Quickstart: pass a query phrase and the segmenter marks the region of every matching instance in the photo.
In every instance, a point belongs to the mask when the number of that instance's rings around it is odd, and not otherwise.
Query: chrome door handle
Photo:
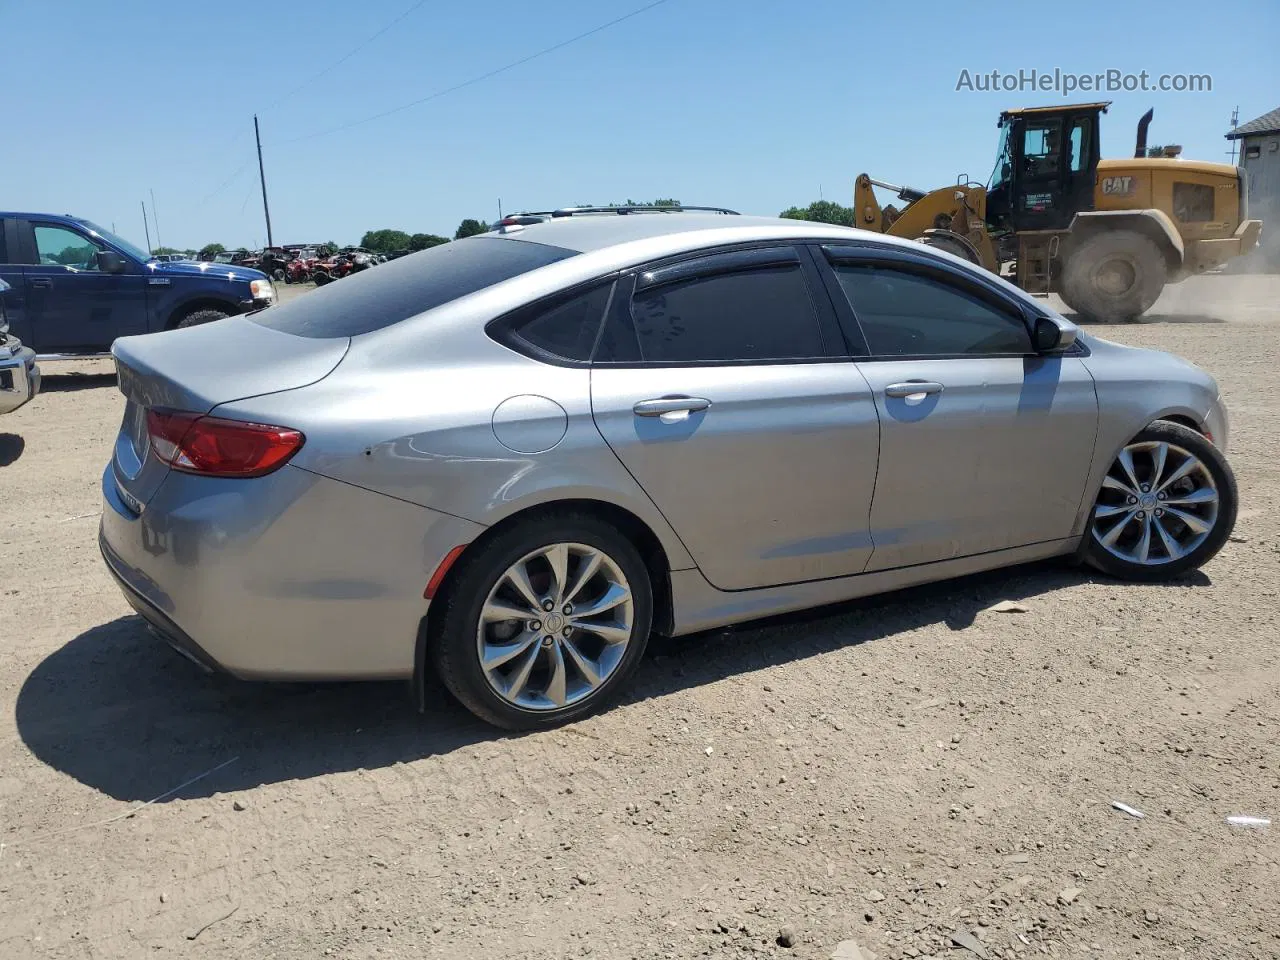
[[[918,395],[937,394],[943,392],[944,387],[942,383],[927,381],[908,381],[888,385],[885,389],[885,396],[893,398],[905,398]]]
[[[635,403],[633,407],[633,413],[638,416],[649,417],[659,417],[667,414],[699,412],[708,409],[711,405],[711,401],[701,398],[680,396],[643,400]]]

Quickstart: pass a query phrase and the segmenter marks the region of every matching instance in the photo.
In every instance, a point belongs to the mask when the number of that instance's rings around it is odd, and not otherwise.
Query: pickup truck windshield
[[[135,245],[91,222],[86,220],[76,221],[94,234],[101,237],[130,256],[140,261],[145,262],[152,259],[151,255],[143,251]]]

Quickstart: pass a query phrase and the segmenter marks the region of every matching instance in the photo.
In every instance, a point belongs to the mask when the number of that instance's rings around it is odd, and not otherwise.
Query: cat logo
[[[1109,196],[1129,196],[1136,192],[1135,178],[1131,176],[1118,176],[1116,177],[1105,177],[1102,181],[1102,194]]]

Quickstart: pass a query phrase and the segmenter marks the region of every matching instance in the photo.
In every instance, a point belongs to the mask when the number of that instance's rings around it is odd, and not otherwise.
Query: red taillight
[[[147,410],[147,421],[152,449],[156,456],[176,470],[207,476],[245,478],[262,476],[279,468],[302,447],[305,438],[299,431],[277,426],[225,419],[157,408]]]

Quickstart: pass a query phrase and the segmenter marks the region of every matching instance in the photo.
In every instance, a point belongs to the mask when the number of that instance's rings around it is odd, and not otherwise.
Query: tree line
[[[403,251],[415,252],[449,242],[449,237],[427,233],[410,233],[400,229],[384,228],[365,231],[358,245],[376,253],[386,254]],[[780,212],[779,217],[848,226],[855,225],[854,209],[831,201],[820,200],[811,203],[806,207],[792,207]],[[461,221],[452,238],[456,240],[487,232],[493,226],[482,219],[467,218]],[[213,256],[228,249],[219,243],[210,243],[198,250],[185,250],[163,247],[152,250],[156,254],[181,254],[193,256]],[[629,199],[622,203],[611,203],[606,206],[630,206],[639,207],[680,206],[680,201],[672,198],[660,198],[652,201],[636,201]],[[339,246],[331,241],[317,247],[320,252],[328,255],[337,251]],[[588,207],[597,205],[590,203],[580,203],[575,206]]]

